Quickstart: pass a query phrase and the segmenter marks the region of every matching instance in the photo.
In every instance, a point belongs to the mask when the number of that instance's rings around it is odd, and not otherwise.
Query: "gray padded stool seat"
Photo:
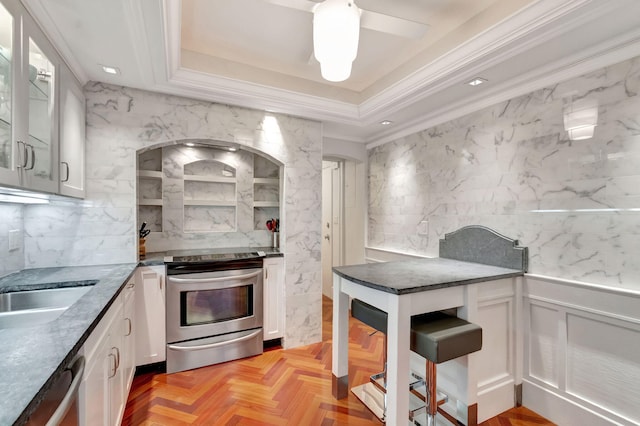
[[[425,385],[426,389],[425,402],[427,413],[427,425],[435,425],[435,417],[438,410],[438,403],[436,395],[436,364],[451,360],[480,350],[482,346],[482,327],[457,317],[440,312],[432,312],[411,317],[411,328],[410,349],[426,359],[426,370]],[[380,332],[385,333],[384,353],[385,365],[385,371],[371,377],[371,381],[385,394],[385,411],[386,409],[386,390],[378,384],[375,379],[385,377],[384,383],[386,387],[386,350],[387,313],[383,311],[357,299],[353,299],[351,305],[352,316]],[[445,412],[440,411],[446,418],[455,423],[454,419]]]
[[[383,311],[357,299],[353,299],[351,305],[351,313],[353,317],[386,335],[387,331],[387,313]]]
[[[454,424],[458,424],[458,420],[439,408],[436,379],[437,375],[436,364],[451,360],[480,350],[482,346],[482,327],[457,317],[440,312],[432,312],[411,317],[411,350],[426,358],[425,375],[425,403],[427,418],[426,426],[436,426],[436,415],[438,411],[446,418]],[[413,412],[410,416],[413,421]]]
[[[482,328],[463,319],[440,312],[433,312],[414,316],[411,320],[411,350],[419,354],[425,358],[437,364],[475,352],[482,348]]]

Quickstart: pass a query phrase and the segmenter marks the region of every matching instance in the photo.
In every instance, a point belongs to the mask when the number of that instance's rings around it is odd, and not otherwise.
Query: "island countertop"
[[[424,258],[407,260],[334,267],[333,272],[339,276],[362,285],[382,291],[399,295],[456,286],[476,283],[520,276],[524,275],[525,271],[443,258]]]

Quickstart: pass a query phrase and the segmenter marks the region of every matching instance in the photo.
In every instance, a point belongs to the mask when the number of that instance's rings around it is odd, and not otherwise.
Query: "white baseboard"
[[[618,419],[609,418],[577,403],[569,400],[560,395],[524,379],[523,384],[523,405],[538,414],[559,425],[566,426],[584,426],[624,425],[633,426],[633,423]]]

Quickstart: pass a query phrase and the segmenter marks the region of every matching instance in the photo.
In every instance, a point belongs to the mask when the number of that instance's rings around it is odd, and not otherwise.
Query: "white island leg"
[[[387,407],[386,424],[391,425],[408,425],[409,405],[409,371],[410,349],[410,329],[411,295],[400,296],[388,294],[388,303],[387,352],[388,356],[387,365]]]
[[[349,309],[349,296],[341,291],[341,278],[333,273],[333,313],[332,336],[332,394],[337,399],[341,399],[347,397],[348,393],[348,349]]]

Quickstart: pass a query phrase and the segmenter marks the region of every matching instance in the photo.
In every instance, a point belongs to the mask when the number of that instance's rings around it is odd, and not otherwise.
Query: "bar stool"
[[[460,318],[440,312],[432,312],[411,317],[411,330],[410,349],[426,359],[425,379],[424,383],[426,391],[424,397],[416,391],[417,382],[412,383],[409,390],[415,395],[424,399],[428,426],[436,426],[435,417],[440,404],[437,398],[436,382],[437,374],[436,364],[451,360],[477,351],[482,348],[482,329],[477,325]],[[372,409],[383,422],[386,411],[386,347],[387,313],[357,299],[352,299],[352,316],[379,331],[385,333],[384,342],[384,368],[383,372],[370,376],[370,380],[384,395],[383,411],[381,416]],[[457,425],[457,420],[441,409],[441,414],[450,421]],[[419,409],[410,410],[409,417],[413,421]],[[364,399],[356,393],[359,398],[371,409]],[[383,387],[377,382],[382,376]]]
[[[460,318],[440,312],[432,312],[411,317],[411,350],[417,353],[426,359],[425,378],[425,404],[427,415],[427,426],[436,426],[435,416],[438,411],[452,423],[457,424],[457,420],[443,410],[439,409],[436,386],[437,372],[436,365],[480,350],[482,346],[482,327]],[[415,413],[412,412],[410,416],[412,421]]]
[[[383,371],[370,376],[370,383],[374,385],[383,394],[383,398],[381,412],[377,410],[374,406],[368,405],[366,399],[361,394],[354,392],[372,412],[378,416],[383,422],[386,414],[386,385],[387,349],[387,313],[383,311],[357,299],[353,299],[351,305],[351,313],[353,317],[373,328],[378,332],[383,333]],[[379,382],[381,378],[383,382],[382,386]]]

